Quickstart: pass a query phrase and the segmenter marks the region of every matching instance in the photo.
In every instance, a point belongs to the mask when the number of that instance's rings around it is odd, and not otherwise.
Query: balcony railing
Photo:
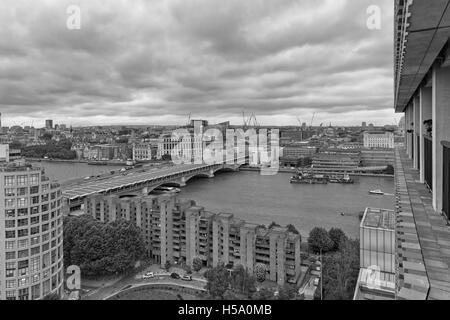
[[[424,174],[425,182],[429,189],[432,190],[433,183],[432,168],[432,138],[428,136],[423,136],[424,142]]]

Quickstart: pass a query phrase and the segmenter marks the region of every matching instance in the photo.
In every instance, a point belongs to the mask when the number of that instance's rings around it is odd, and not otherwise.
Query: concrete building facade
[[[373,132],[367,131],[363,133],[363,144],[364,148],[387,149],[393,149],[394,147],[394,133],[389,131],[381,132]]]
[[[236,219],[231,213],[221,213],[217,214],[206,211],[203,207],[197,206],[194,201],[180,199],[175,196],[166,195],[158,196],[141,196],[122,198],[115,196],[94,195],[85,198],[84,212],[103,222],[113,221],[121,218],[131,221],[141,228],[145,239],[149,255],[162,266],[168,261],[172,263],[186,262],[190,266],[195,258],[200,258],[204,266],[215,267],[220,263],[236,265],[241,263],[251,274],[256,264],[261,263],[266,265],[267,278],[280,284],[297,281],[300,275],[300,250],[301,236],[281,227],[268,228],[260,225],[248,223],[240,219]]]
[[[0,220],[0,300],[23,300],[40,299],[51,293],[63,294],[63,282],[64,278],[63,265],[63,238],[62,197],[59,184],[52,183],[44,175],[40,168],[35,168],[20,162],[18,163],[4,163],[0,165],[0,209],[1,213]]]

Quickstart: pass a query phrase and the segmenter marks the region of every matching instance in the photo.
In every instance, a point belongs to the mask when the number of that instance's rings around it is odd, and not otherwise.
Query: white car
[[[152,272],[147,272],[149,273],[144,274],[142,278],[145,279],[155,278],[154,277],[154,273]]]

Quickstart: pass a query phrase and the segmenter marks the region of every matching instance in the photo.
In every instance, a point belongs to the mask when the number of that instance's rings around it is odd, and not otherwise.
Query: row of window
[[[5,217],[8,218],[12,218],[16,217],[16,211],[17,213],[17,217],[27,216],[30,212],[33,215],[39,213],[40,211],[45,212],[51,209],[51,210],[55,209],[61,205],[61,204],[60,200],[52,202],[53,203],[48,204],[43,204],[40,206],[33,206],[29,208],[23,208],[13,209],[14,205],[9,202],[8,203],[7,207],[10,207],[9,208],[5,210]],[[61,209],[57,209],[58,213]]]
[[[39,175],[37,172],[36,174],[26,175],[9,175],[4,177],[4,182],[5,186],[21,185],[38,184],[40,183]]]
[[[40,223],[41,221],[41,216],[42,218],[42,222],[47,222],[49,219],[49,215],[48,213],[40,216],[33,216],[30,218],[25,218],[14,220],[5,220],[5,228],[9,229],[11,228],[22,227],[30,225],[35,225]],[[59,224],[61,220],[61,218],[60,218],[56,221],[52,221],[51,224],[51,228],[54,228],[55,224]],[[54,212],[52,212],[52,218],[54,218]]]
[[[52,229],[56,227],[55,221],[52,221],[51,225],[51,224],[47,223],[41,226],[35,226],[30,228],[15,230],[6,230],[5,233],[5,238],[7,239],[11,239],[25,237],[31,235],[35,235],[40,233],[41,232],[45,232],[49,230],[51,226],[51,227]],[[59,225],[61,226],[63,221],[59,221]],[[62,228],[60,227],[59,226],[58,231]],[[55,230],[51,232],[55,232]]]

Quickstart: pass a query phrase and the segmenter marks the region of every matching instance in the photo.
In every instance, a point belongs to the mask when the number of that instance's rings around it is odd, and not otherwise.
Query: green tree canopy
[[[333,241],[331,240],[327,231],[323,228],[319,227],[314,227],[310,232],[308,240],[309,247],[311,251],[318,253],[321,249],[323,253],[327,252],[333,249],[333,245],[334,245]]]
[[[344,232],[341,229],[337,228],[331,228],[328,233],[331,240],[332,240],[333,244],[333,250],[339,250],[340,248],[348,239]]]
[[[141,234],[141,230],[130,222],[123,220],[119,220],[108,223],[104,223],[97,221],[90,216],[85,215],[80,217],[68,217],[64,218],[64,260],[66,265],[76,265],[80,266],[82,273],[91,276],[95,276],[122,273],[134,267],[135,263],[145,254],[145,244]]]

